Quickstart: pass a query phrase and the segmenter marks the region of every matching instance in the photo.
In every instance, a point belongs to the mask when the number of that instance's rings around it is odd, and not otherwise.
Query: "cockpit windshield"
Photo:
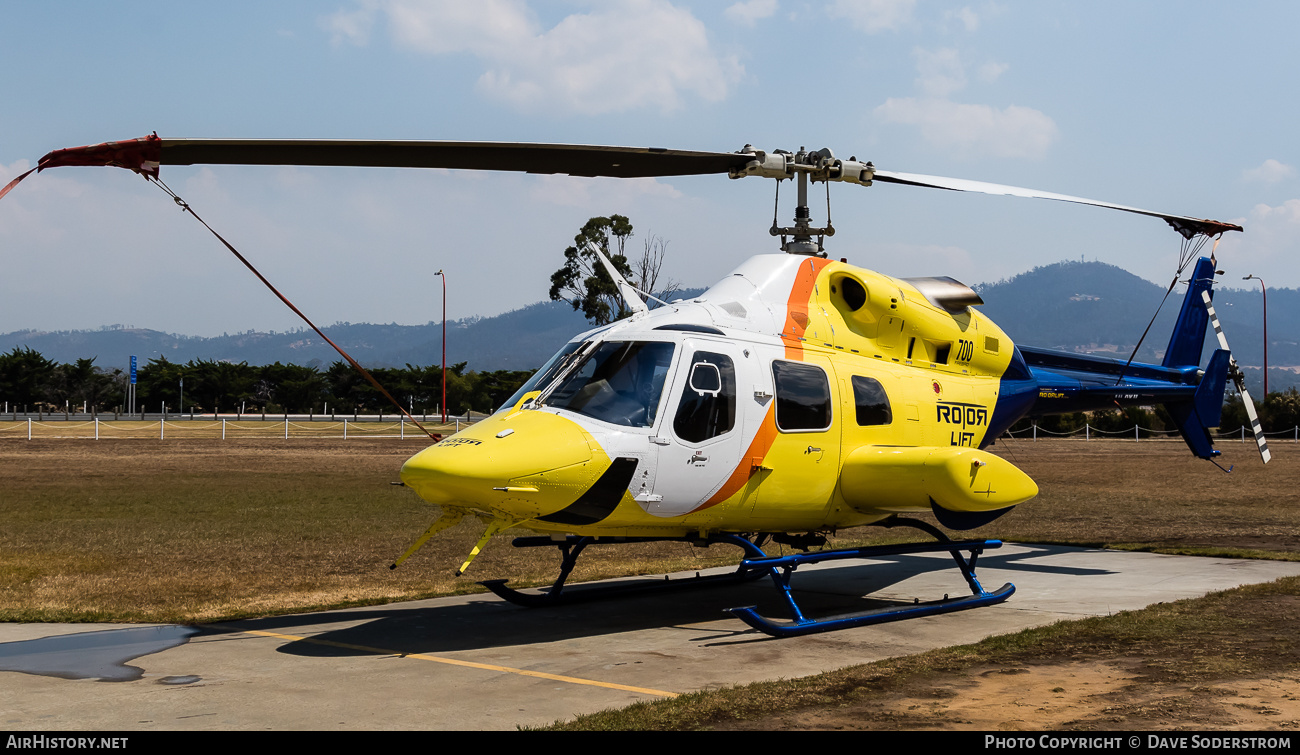
[[[648,427],[654,425],[664,385],[673,357],[675,346],[668,342],[609,341],[598,345],[545,397],[545,405],[572,411],[609,423],[632,427]]]
[[[575,341],[566,344],[538,370],[533,375],[527,382],[498,409],[512,409],[525,394],[544,388],[556,377],[568,362],[571,355],[590,342],[584,341]]]

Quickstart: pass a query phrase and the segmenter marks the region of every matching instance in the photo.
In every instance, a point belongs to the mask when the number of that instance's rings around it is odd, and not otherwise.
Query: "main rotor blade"
[[[997,184],[961,179],[886,171],[876,169],[872,180],[879,182],[1005,196],[1048,199],[1094,206],[1161,218],[1186,238],[1191,238],[1199,233],[1214,237],[1227,231],[1243,231],[1239,225],[1212,220],[1173,215],[1084,198]]]
[[[866,184],[873,181],[959,191],[1049,199],[1083,204],[1162,218],[1188,239],[1200,234],[1215,236],[1231,230],[1242,231],[1241,225],[1167,214],[1078,197],[969,180],[877,170],[868,163],[834,161],[834,171],[827,170],[828,151],[814,153],[815,163],[791,163],[791,153],[754,151],[748,146],[738,153],[702,152],[653,148],[537,143],[424,141],[161,139],[155,134],[145,138],[56,150],[41,158],[37,169],[76,165],[116,165],[156,178],[160,165],[228,164],[433,168],[514,171],[531,173],[629,178],[716,174],[764,176],[780,180],[794,177],[796,170],[816,168],[826,174],[813,180],[843,180]]]
[[[419,141],[161,139],[161,163],[165,165],[222,164],[438,168],[510,171],[592,177],[599,176],[626,178],[713,174],[725,173],[754,159],[752,155],[674,150],[651,148],[533,143]]]

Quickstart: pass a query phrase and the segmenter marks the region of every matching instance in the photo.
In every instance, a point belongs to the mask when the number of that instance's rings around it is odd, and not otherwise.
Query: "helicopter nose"
[[[511,518],[532,518],[561,509],[587,488],[610,461],[587,432],[573,421],[542,411],[531,410],[494,415],[420,452],[402,465],[401,480],[429,503],[459,505],[495,511]]]

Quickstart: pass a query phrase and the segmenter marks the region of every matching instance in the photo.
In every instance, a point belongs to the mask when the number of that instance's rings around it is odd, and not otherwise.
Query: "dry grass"
[[[476,522],[466,522],[437,538],[395,572],[387,568],[437,515],[406,489],[392,486],[402,462],[425,445],[418,439],[280,440],[0,440],[0,620],[198,622],[474,591],[478,579],[510,576],[513,584],[543,584],[552,579],[559,559],[552,549],[513,550],[501,535],[463,578],[452,575],[480,533]],[[1294,557],[1300,550],[1300,515],[1292,494],[1300,480],[1300,450],[1289,442],[1275,445],[1275,463],[1263,470],[1250,445],[1225,444],[1226,460],[1239,466],[1230,476],[1189,456],[1181,443],[1116,441],[1021,441],[996,448],[1040,481],[1041,496],[975,534],[1021,541],[1116,545],[1172,551]],[[708,567],[733,560],[739,552],[731,548],[698,549],[676,543],[589,549],[574,579]],[[840,532],[838,541],[884,540],[899,533],[869,529]]]
[[[477,591],[476,580],[508,575],[518,584],[542,584],[552,580],[559,561],[553,549],[516,550],[499,541],[484,551],[466,577],[453,574],[482,531],[477,522],[468,521],[432,540],[396,572],[387,568],[438,515],[407,489],[393,486],[402,462],[426,445],[426,440],[275,440],[249,441],[175,440],[85,441],[75,439],[0,442],[0,608],[0,621],[133,621],[196,622]],[[721,555],[678,544],[590,550],[574,577],[587,580],[627,572],[629,562],[653,555],[655,563],[681,569],[715,565]]]
[[[1263,466],[1253,443],[1221,442],[1223,467],[1234,467],[1230,475],[1191,455],[1181,441],[1019,441],[1001,442],[992,449],[1022,468],[1040,484],[1040,496],[978,531],[981,535],[1019,541],[1137,547],[1171,553],[1192,552],[1210,556],[1216,548],[1245,555],[1251,550],[1275,556],[1300,552],[1300,461],[1300,446],[1288,440],[1272,444],[1273,462]]]
[[[1300,729],[1300,700],[1295,687],[1300,675],[1300,641],[1293,629],[1300,616],[1300,578],[1287,578],[1271,584],[1247,586],[1197,599],[1158,604],[1142,610],[1054,624],[965,645],[840,669],[819,675],[691,694],[588,715],[549,728],[567,730],[782,730],[935,730],[1018,731]]]

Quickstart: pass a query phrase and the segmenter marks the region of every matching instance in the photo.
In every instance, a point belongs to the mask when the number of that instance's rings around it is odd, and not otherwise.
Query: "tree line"
[[[1164,406],[1160,405],[1153,408],[1131,407],[1085,413],[1081,412],[1033,418],[1023,418],[1012,426],[1011,431],[1016,433],[1029,429],[1036,424],[1039,429],[1049,433],[1066,434],[1085,429],[1085,424],[1104,433],[1132,432],[1135,426],[1140,428],[1141,437],[1167,437],[1168,433],[1177,430],[1176,425]],[[1265,433],[1279,433],[1300,427],[1300,391],[1292,387],[1284,391],[1270,393],[1255,406]],[[1226,432],[1235,431],[1244,426],[1249,437],[1251,425],[1241,395],[1235,393],[1226,399],[1218,429]],[[1144,430],[1168,432],[1148,433]]]
[[[193,360],[183,365],[158,357],[137,368],[137,407],[153,411],[166,404],[168,411],[302,413],[368,413],[396,411],[383,396],[347,363],[338,360],[326,369],[279,363],[261,366],[212,360]],[[105,412],[125,409],[128,376],[123,368],[107,369],[95,366],[95,358],[79,359],[69,364],[56,363],[30,348],[16,348],[0,357],[0,402],[8,402],[11,411],[26,410],[64,411],[65,406]],[[486,372],[468,371],[466,361],[446,368],[447,409],[450,414],[493,411],[514,394],[533,372],[504,370]],[[436,365],[422,367],[408,364],[403,368],[371,368],[373,377],[413,414],[440,412],[443,370]]]
[[[161,357],[150,360],[137,370],[137,406],[152,410],[166,403],[169,411],[301,413],[372,413],[390,410],[391,404],[349,365],[337,360],[328,369],[279,363],[262,366],[211,360],[194,360],[182,365]],[[30,348],[16,348],[0,357],[0,402],[8,402],[11,411],[63,411],[66,406],[108,412],[125,408],[126,373],[120,368],[108,370],[95,365],[95,358],[79,359],[67,364],[56,363]],[[458,415],[467,411],[490,412],[501,406],[531,376],[532,371],[468,371],[466,361],[447,367],[447,412]],[[1035,425],[1050,433],[1069,433],[1083,429],[1086,424],[1099,431],[1117,433],[1131,431],[1135,425],[1145,430],[1172,431],[1177,428],[1163,405],[1152,408],[1139,407],[1021,419],[1011,429],[1015,433]],[[443,371],[436,365],[421,367],[408,364],[403,368],[373,368],[370,373],[413,414],[439,412]],[[1257,408],[1265,432],[1280,432],[1300,426],[1300,391],[1293,387],[1269,394]],[[1225,401],[1220,428],[1228,432],[1250,424],[1240,395],[1234,394]]]

